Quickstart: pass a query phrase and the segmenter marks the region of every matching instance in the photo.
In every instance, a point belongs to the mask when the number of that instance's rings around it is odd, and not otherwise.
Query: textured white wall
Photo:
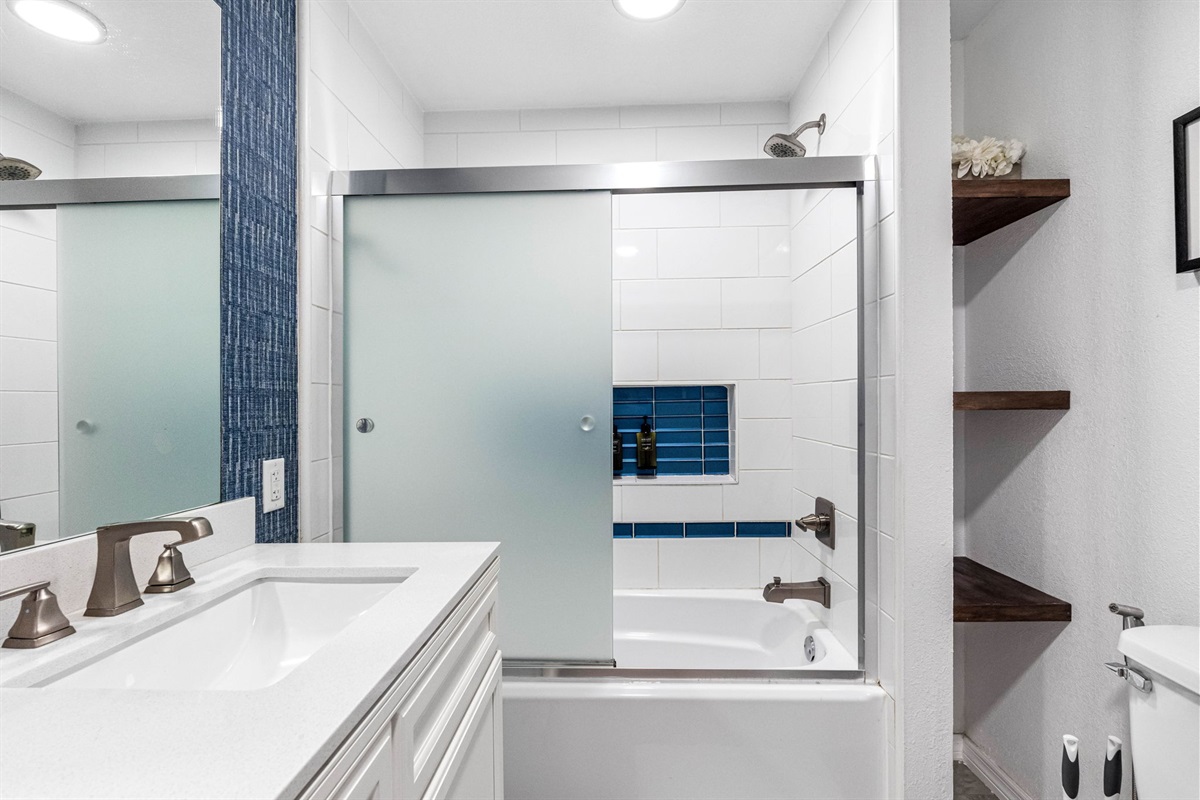
[[[964,42],[966,134],[1013,136],[1028,142],[1025,177],[1070,177],[1073,196],[1061,204],[965,248],[966,382],[969,389],[1070,389],[1071,411],[966,415],[964,461],[967,555],[1073,603],[1072,623],[974,625],[965,629],[966,734],[1034,797],[1057,793],[1060,735],[1071,732],[1081,738],[1086,796],[1099,796],[1100,757],[1108,733],[1128,739],[1125,687],[1100,665],[1115,656],[1119,621],[1105,609],[1110,600],[1142,606],[1150,624],[1197,624],[1200,599],[1197,515],[1198,479],[1198,288],[1196,274],[1174,275],[1171,119],[1198,105],[1198,10],[1195,2],[1028,3],[1004,0]]]
[[[947,0],[896,3],[896,142],[897,268],[894,324],[885,309],[880,318],[882,360],[886,363],[889,351],[885,331],[895,324],[896,394],[896,471],[893,509],[897,534],[894,572],[897,617],[896,650],[896,761],[892,794],[915,799],[952,796],[952,561],[953,525],[951,392],[953,388],[951,241],[951,184],[945,176],[950,132],[950,9]],[[890,513],[885,479],[880,476],[880,516]],[[886,650],[881,626],[881,653]]]
[[[308,191],[301,209],[301,223],[308,235],[301,237],[299,262],[300,452],[299,477],[303,490],[299,532],[302,541],[342,541],[342,418],[342,207],[340,199],[330,200],[325,196],[331,170],[417,168],[424,164],[423,110],[386,62],[369,33],[344,0],[306,0],[300,4],[300,78],[302,184]]]

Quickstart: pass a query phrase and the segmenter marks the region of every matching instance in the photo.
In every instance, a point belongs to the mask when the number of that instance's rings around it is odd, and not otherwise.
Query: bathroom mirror
[[[0,0],[0,179],[57,183],[65,200],[32,210],[0,203],[0,520],[0,552],[93,531],[98,524],[168,514],[220,500],[219,202],[215,199],[173,198],[169,191],[139,197],[139,188],[163,176],[215,176],[220,168],[221,12],[214,0],[89,0]]]

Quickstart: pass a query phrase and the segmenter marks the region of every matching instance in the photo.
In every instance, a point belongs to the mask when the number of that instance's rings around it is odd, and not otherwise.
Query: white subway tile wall
[[[85,178],[209,174],[219,174],[219,131],[214,117],[205,119],[138,122],[89,123],[77,126],[74,177]]]
[[[457,160],[457,137],[426,137],[425,114],[416,99],[393,72],[375,43],[345,0],[320,0],[305,6],[308,40],[302,59],[306,61],[307,136],[306,181],[310,191],[305,218],[311,230],[300,255],[300,319],[302,363],[301,382],[300,480],[304,499],[300,519],[301,541],[341,541],[343,537],[343,278],[341,201],[325,197],[331,170],[425,167],[427,151],[432,163]],[[497,115],[480,130],[504,130],[508,117],[516,124],[517,112]]]
[[[5,518],[38,523],[38,540],[58,538],[58,465],[57,324],[55,210],[9,211],[0,213],[0,512]]]
[[[865,221],[864,246],[867,250],[865,358],[867,380],[866,545],[866,586],[859,586],[857,541],[842,535],[834,552],[816,543],[812,535],[794,528],[793,581],[824,575],[834,584],[832,610],[817,609],[846,647],[856,650],[857,614],[851,612],[858,589],[866,597],[866,668],[894,696],[895,633],[893,511],[895,460],[895,236],[893,212],[894,4],[891,0],[853,0],[846,4],[790,100],[790,127],[827,114],[827,133],[809,141],[811,155],[878,154],[881,178],[877,217]],[[846,532],[857,530],[858,474],[855,449],[857,445],[857,244],[854,240],[854,198],[846,191],[807,191],[794,193],[791,206],[792,353],[793,515],[811,513],[816,496],[828,497],[839,509],[837,524]],[[877,247],[878,275],[871,269],[876,251]]]

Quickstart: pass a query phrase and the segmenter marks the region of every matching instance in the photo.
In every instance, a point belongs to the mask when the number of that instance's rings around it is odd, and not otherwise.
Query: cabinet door
[[[498,755],[495,751],[495,722],[494,707],[496,700],[494,693],[492,699],[488,704],[478,727],[467,746],[461,765],[446,795],[447,800],[494,800],[496,793],[495,767]]]
[[[352,769],[350,774],[332,796],[337,800],[391,800],[397,796],[396,790],[392,727],[390,722],[378,735],[362,758]]]
[[[423,800],[503,800],[503,760],[500,697],[501,673],[501,656],[497,652],[484,679],[468,708],[453,739],[423,796]]]

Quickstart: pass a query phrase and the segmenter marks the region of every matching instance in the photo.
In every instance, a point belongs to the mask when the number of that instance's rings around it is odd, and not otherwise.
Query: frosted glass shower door
[[[220,499],[220,296],[219,203],[216,199],[69,205],[58,207],[59,285],[60,530],[64,536],[94,530],[98,525],[163,515],[216,502]]]
[[[562,660],[609,660],[612,656],[611,412],[611,198],[607,192],[351,197],[345,199],[345,532],[348,541],[501,541],[500,643],[507,658]],[[358,420],[371,420],[373,429],[360,433]]]

